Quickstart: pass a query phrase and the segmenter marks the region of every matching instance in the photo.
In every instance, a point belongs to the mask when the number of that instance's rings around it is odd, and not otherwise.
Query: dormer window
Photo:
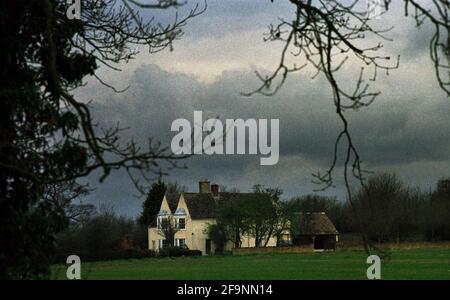
[[[176,228],[182,230],[186,229],[186,212],[184,208],[178,208],[175,213],[174,215]]]
[[[178,208],[175,213],[174,215],[177,216],[186,216],[186,212],[184,208]]]
[[[167,211],[163,209],[161,209],[158,214],[157,217],[157,227],[158,229],[162,229],[163,227],[167,225],[167,223],[169,215]]]
[[[184,217],[180,218],[182,217],[178,218],[177,219],[177,228],[182,230],[185,229],[186,222],[185,221],[186,219]]]

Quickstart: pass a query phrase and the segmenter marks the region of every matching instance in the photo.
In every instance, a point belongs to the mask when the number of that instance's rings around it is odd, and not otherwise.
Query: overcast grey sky
[[[119,122],[130,129],[126,134],[141,139],[152,136],[168,144],[175,133],[169,130],[173,120],[179,118],[193,119],[193,110],[203,110],[205,115],[226,118],[280,118],[280,160],[276,166],[259,166],[259,156],[237,155],[196,156],[185,161],[188,169],[172,171],[167,180],[176,181],[196,192],[198,179],[207,178],[214,182],[247,191],[256,183],[282,187],[286,197],[311,193],[316,186],[311,183],[313,173],[325,170],[331,163],[333,144],[341,125],[336,116],[330,88],[322,78],[312,79],[309,70],[292,75],[277,95],[272,97],[255,96],[247,99],[239,94],[256,87],[258,82],[253,71],[270,72],[279,61],[280,45],[263,42],[263,35],[270,23],[276,23],[279,16],[288,18],[293,12],[287,1],[208,1],[208,9],[203,15],[191,20],[185,28],[185,35],[175,43],[173,52],[166,51],[153,55],[143,52],[119,72],[103,69],[99,73],[100,77],[119,88],[131,85],[125,93],[117,94],[93,81],[76,92],[80,99],[93,99],[94,117],[103,124]],[[354,112],[348,112],[352,134],[366,167],[378,172],[395,172],[408,183],[430,189],[440,177],[450,177],[450,101],[438,87],[428,55],[428,42],[431,28],[415,29],[413,20],[404,18],[399,12],[400,6],[377,22],[396,27],[389,35],[395,42],[385,42],[384,52],[393,56],[402,55],[400,69],[391,72],[389,76],[381,75],[373,88],[382,91],[382,95],[369,108]],[[135,198],[132,184],[121,171],[112,174],[104,184],[98,186],[95,175],[88,178],[96,190],[89,198],[92,203],[110,205],[119,213],[133,216],[140,212],[142,199]],[[345,199],[342,183],[342,171],[339,167],[335,172],[336,188],[321,193]],[[342,79],[353,84],[353,70],[357,67],[350,62]]]

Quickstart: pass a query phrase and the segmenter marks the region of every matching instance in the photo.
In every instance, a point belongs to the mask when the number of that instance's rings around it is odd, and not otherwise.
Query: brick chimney
[[[211,191],[210,182],[206,179],[204,179],[199,181],[199,193],[210,193]]]
[[[214,197],[217,197],[219,194],[219,185],[217,184],[211,184],[211,192]]]

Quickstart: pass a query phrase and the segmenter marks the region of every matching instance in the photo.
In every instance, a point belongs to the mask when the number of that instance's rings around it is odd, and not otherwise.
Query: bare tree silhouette
[[[343,174],[348,200],[355,214],[351,184],[351,178],[355,178],[364,187],[368,171],[362,167],[362,160],[352,137],[349,123],[345,114],[347,110],[356,110],[369,106],[382,92],[372,90],[369,83],[376,81],[380,70],[388,75],[390,71],[399,67],[400,56],[393,58],[378,54],[383,47],[382,41],[390,40],[386,35],[392,28],[381,28],[371,22],[390,10],[391,0],[380,0],[368,5],[367,0],[340,1],[336,0],[289,0],[294,9],[293,21],[282,19],[275,25],[270,25],[264,41],[283,43],[279,63],[273,72],[266,76],[255,72],[262,84],[250,92],[242,93],[246,96],[257,94],[272,96],[282,87],[289,74],[309,68],[314,70],[313,78],[321,74],[327,79],[333,95],[333,104],[339,119],[342,123],[342,128],[335,140],[331,165],[324,173],[313,174],[315,183],[319,184],[318,190],[323,190],[333,186],[333,173],[337,167],[341,146],[343,146]],[[435,68],[437,80],[443,91],[450,97],[450,0],[434,0],[425,5],[413,0],[403,0],[405,16],[412,15],[418,28],[426,22],[431,22],[435,28],[435,33],[430,41],[431,60]],[[361,66],[358,78],[351,89],[345,88],[340,74],[349,71],[344,69],[344,65],[351,60],[359,62]],[[381,41],[373,45],[363,46],[373,36]],[[366,250],[373,246],[366,243]],[[363,225],[365,220],[359,220]]]
[[[281,53],[280,62],[274,71],[266,76],[256,72],[262,84],[255,89],[242,94],[248,96],[259,94],[272,96],[281,88],[290,73],[297,72],[309,67],[315,70],[313,78],[321,74],[327,79],[333,94],[333,103],[337,114],[342,123],[342,128],[335,141],[331,166],[323,173],[313,174],[317,183],[321,184],[320,191],[333,186],[333,172],[337,165],[339,155],[338,151],[341,144],[345,144],[344,157],[344,178],[349,201],[353,201],[350,186],[350,176],[355,177],[363,186],[366,172],[362,167],[361,158],[351,136],[350,127],[345,114],[346,110],[357,110],[370,105],[382,92],[371,90],[370,83],[376,81],[380,70],[387,73],[399,67],[400,55],[394,59],[377,53],[384,47],[381,42],[374,45],[362,46],[371,37],[378,37],[382,42],[390,39],[385,35],[393,28],[382,28],[372,25],[372,19],[379,17],[373,11],[380,11],[380,17],[390,9],[390,0],[374,1],[379,10],[367,6],[367,1],[355,0],[346,2],[334,0],[319,1],[311,0],[289,0],[295,10],[293,21],[282,19],[275,25],[270,25],[264,41],[284,43]],[[427,7],[412,0],[404,0],[406,16],[412,11],[418,27],[428,21],[435,25],[436,32],[430,42],[431,58],[436,70],[437,80],[444,91],[449,95],[450,80],[443,78],[449,75],[449,48],[450,44],[449,29],[449,1],[445,0],[434,1]],[[361,68],[353,89],[344,88],[343,80],[339,78],[339,74],[346,71],[343,66],[352,59],[360,62]]]
[[[74,35],[71,46],[108,68],[113,70],[120,71],[117,65],[121,62],[127,62],[135,57],[139,52],[136,47],[140,45],[147,46],[149,53],[155,53],[168,48],[172,49],[174,41],[183,35],[182,28],[188,20],[206,11],[206,1],[203,8],[198,3],[181,18],[176,11],[173,21],[165,24],[155,21],[155,17],[142,17],[142,10],[165,10],[169,8],[182,6],[187,3],[176,0],[160,0],[149,3],[133,0],[107,1],[97,0],[86,2],[81,12],[81,24],[84,30],[82,33]],[[72,111],[79,118],[81,126],[77,136],[69,138],[80,145],[84,145],[88,150],[88,164],[82,173],[77,174],[73,177],[85,176],[98,169],[102,170],[101,182],[107,177],[112,169],[125,169],[137,189],[144,193],[145,186],[139,183],[141,177],[146,182],[153,180],[154,176],[148,177],[153,173],[159,177],[164,173],[156,161],[164,161],[168,163],[168,169],[178,167],[177,161],[187,157],[171,154],[167,146],[163,146],[158,142],[149,137],[147,149],[143,149],[132,140],[124,144],[120,142],[120,134],[124,129],[118,124],[113,128],[102,129],[93,123],[87,104],[77,101],[67,90],[65,84],[58,79],[51,37],[52,28],[48,28],[48,35],[49,44],[49,65],[55,85],[62,97],[62,103],[68,111]],[[118,90],[93,73],[92,75],[102,84],[111,88],[118,93],[125,90]],[[55,18],[49,9],[47,18],[51,20]],[[63,178],[59,180],[74,179],[72,178]]]

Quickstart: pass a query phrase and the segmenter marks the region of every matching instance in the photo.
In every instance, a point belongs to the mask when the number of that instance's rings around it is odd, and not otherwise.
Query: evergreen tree
[[[163,198],[166,192],[167,188],[164,182],[160,180],[156,181],[158,182],[153,183],[149,192],[143,204],[143,211],[139,219],[140,223],[144,225],[149,226],[154,225]]]
[[[187,20],[199,13],[196,7],[183,18],[178,18],[166,26],[154,23],[153,18],[141,17],[139,10],[156,8],[158,10],[180,5],[177,1],[159,1],[150,6],[143,6],[137,1],[107,1],[101,0],[83,1],[80,18],[69,19],[66,14],[69,7],[66,0],[18,0],[0,2],[1,58],[0,76],[2,80],[0,86],[0,217],[0,278],[39,278],[49,274],[49,267],[55,244],[55,234],[67,226],[67,219],[63,210],[44,198],[46,190],[50,185],[70,182],[98,170],[101,182],[110,174],[111,170],[123,168],[131,176],[138,174],[142,176],[161,171],[159,163],[163,161],[173,162],[178,158],[164,150],[160,144],[149,139],[148,147],[141,147],[132,141],[122,144],[120,135],[121,127],[99,128],[91,116],[89,104],[74,97],[73,90],[82,85],[85,76],[92,76],[107,86],[96,74],[98,67],[117,69],[117,63],[126,62],[137,54],[136,45],[147,45],[150,52],[159,51],[172,46],[172,41],[182,34],[181,28]],[[137,186],[139,180],[132,180]]]

